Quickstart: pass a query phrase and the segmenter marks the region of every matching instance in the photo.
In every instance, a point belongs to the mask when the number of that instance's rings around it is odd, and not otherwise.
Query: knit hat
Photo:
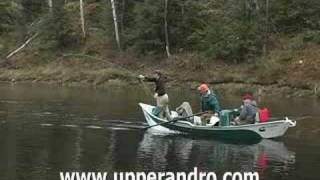
[[[243,96],[243,100],[249,99],[250,100],[254,99],[252,98],[254,97],[250,94],[248,93]]]

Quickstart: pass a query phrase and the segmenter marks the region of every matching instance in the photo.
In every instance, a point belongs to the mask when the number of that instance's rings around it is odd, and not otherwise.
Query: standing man
[[[220,108],[220,104],[215,94],[209,90],[209,88],[207,84],[206,83],[202,83],[198,88],[199,93],[200,91],[201,110],[202,112],[207,111],[209,112],[203,115],[202,116],[202,120],[203,124],[207,124],[210,119],[213,115],[218,116],[219,113],[221,109]]]
[[[155,84],[155,91],[154,98],[156,99],[157,107],[160,108],[159,117],[162,118],[167,118],[169,121],[170,117],[170,112],[168,107],[169,101],[169,99],[165,89],[165,78],[162,73],[158,70],[156,70],[155,73],[154,77],[148,77],[141,75],[138,76],[139,79],[144,80],[150,82],[154,82]]]

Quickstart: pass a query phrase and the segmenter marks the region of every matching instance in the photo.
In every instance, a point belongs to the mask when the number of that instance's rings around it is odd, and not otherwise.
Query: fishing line
[[[153,97],[153,93],[151,91],[146,85],[143,80],[140,80],[141,83],[143,87],[144,91],[146,94],[146,95],[150,96],[149,95],[152,97]]]

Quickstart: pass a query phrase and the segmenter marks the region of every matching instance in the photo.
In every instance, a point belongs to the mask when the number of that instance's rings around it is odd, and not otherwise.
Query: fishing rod
[[[141,83],[144,91],[146,95],[153,97],[153,93],[151,91],[147,86],[142,79],[139,79],[139,80]]]
[[[118,67],[118,68],[129,72],[131,77],[137,77],[138,75],[132,70],[127,68],[127,67],[120,65],[122,64],[115,63],[108,61],[103,61],[105,62],[106,62],[111,65]],[[140,83],[141,82],[143,89],[146,94],[147,95],[151,95],[151,97],[153,97],[153,93],[151,91],[146,85],[143,80],[139,79]],[[104,59],[96,58],[94,59],[101,60],[101,61]],[[95,57],[90,57],[93,58]]]

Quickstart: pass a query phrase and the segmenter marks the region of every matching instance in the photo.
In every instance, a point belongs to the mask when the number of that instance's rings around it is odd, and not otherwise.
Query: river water
[[[289,99],[281,97],[263,97],[257,100],[261,106],[267,106],[271,111],[272,116],[282,116],[287,115],[292,117],[311,116],[297,121],[297,127],[290,129],[284,137],[274,140],[264,140],[256,144],[242,144],[225,142],[214,139],[199,139],[173,134],[149,131],[145,132],[135,128],[144,127],[145,123],[143,115],[137,104],[139,102],[153,103],[153,99],[140,87],[115,87],[103,89],[84,88],[74,87],[70,88],[45,85],[18,84],[14,85],[6,84],[0,84],[0,180],[53,180],[60,179],[59,172],[72,171],[104,171],[110,172],[119,171],[192,171],[195,166],[204,171],[212,171],[219,174],[229,171],[234,172],[255,171],[259,173],[260,179],[271,180],[318,180],[320,171],[320,101],[312,98],[295,98]],[[185,88],[169,89],[169,93],[172,109],[184,101],[189,101],[195,110],[199,108],[198,93]],[[220,92],[219,96],[223,107],[237,107],[241,98]]]

